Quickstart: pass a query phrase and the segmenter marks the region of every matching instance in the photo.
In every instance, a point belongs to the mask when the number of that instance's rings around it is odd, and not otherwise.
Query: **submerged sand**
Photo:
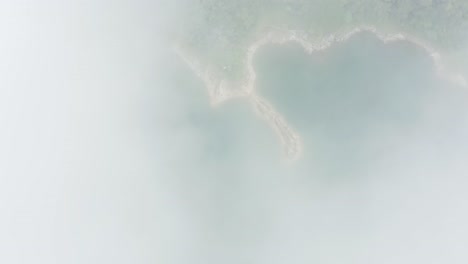
[[[256,81],[257,77],[253,62],[256,55],[261,48],[269,44],[273,44],[282,45],[288,43],[297,43],[309,54],[327,49],[335,44],[345,42],[355,35],[362,32],[366,32],[374,34],[378,39],[384,43],[390,43],[400,41],[406,41],[425,51],[431,59],[435,67],[438,77],[456,85],[463,87],[467,87],[468,83],[465,76],[455,72],[449,71],[443,62],[441,54],[429,45],[415,37],[403,33],[387,34],[381,32],[372,26],[361,26],[346,32],[331,34],[317,41],[309,40],[308,36],[298,31],[292,30],[280,32],[270,32],[252,43],[247,50],[245,61],[246,76],[239,86],[233,88],[227,80],[220,78],[216,75],[214,70],[207,65],[202,63],[193,55],[184,50],[179,47],[175,47],[175,52],[183,59],[192,70],[204,83],[206,88],[212,105],[215,106],[232,99],[237,98],[245,98],[251,103],[256,114],[260,118],[266,121],[275,132],[278,137],[283,148],[286,160],[291,161],[298,159],[302,153],[303,144],[301,142],[301,138],[297,132],[293,130],[284,117],[279,113],[275,109],[267,100],[256,93]]]

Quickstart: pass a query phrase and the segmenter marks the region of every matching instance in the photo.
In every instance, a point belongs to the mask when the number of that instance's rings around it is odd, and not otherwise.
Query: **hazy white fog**
[[[109,1],[48,1],[19,0],[0,2],[0,263],[156,263],[160,264],[231,263],[466,263],[468,239],[468,170],[466,161],[468,125],[467,93],[449,90],[432,95],[425,105],[430,105],[415,135],[394,137],[383,131],[381,136],[389,150],[386,158],[370,165],[365,178],[331,182],[313,175],[322,175],[313,169],[313,157],[291,167],[281,162],[281,150],[274,135],[267,125],[257,120],[246,102],[234,101],[217,108],[210,107],[203,85],[171,50],[172,34],[187,11],[183,1]]]
[[[145,122],[157,122],[144,116],[144,101],[149,97],[156,103],[157,93],[165,89],[159,79],[162,63],[161,56],[167,52],[162,32],[172,3],[160,1],[1,1],[0,6],[0,118],[2,128],[0,134],[0,263],[157,263],[160,217],[169,210],[160,206],[162,192],[168,192],[156,181],[163,172],[159,163],[165,151],[147,153],[148,138],[144,138]]]

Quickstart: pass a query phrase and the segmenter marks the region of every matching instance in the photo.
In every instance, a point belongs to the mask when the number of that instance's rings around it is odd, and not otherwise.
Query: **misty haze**
[[[287,1],[245,0],[67,1],[46,0],[41,2],[1,3],[0,70],[0,118],[3,129],[0,133],[0,263],[68,263],[249,264],[320,263],[361,264],[468,263],[468,45],[468,2],[461,0],[434,1],[362,0],[307,0]]]

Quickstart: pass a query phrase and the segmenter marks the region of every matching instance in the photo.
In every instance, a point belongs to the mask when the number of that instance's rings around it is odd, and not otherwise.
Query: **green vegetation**
[[[188,4],[187,18],[181,25],[179,40],[185,45],[191,48],[195,53],[208,60],[218,69],[227,69],[224,74],[232,79],[237,77],[242,66],[246,50],[249,44],[262,33],[273,29],[295,29],[302,30],[311,36],[319,38],[326,34],[360,25],[374,25],[383,30],[394,31],[400,30],[416,36],[430,43],[437,48],[443,50],[456,50],[464,45],[468,35],[468,1],[464,0],[198,0]]]

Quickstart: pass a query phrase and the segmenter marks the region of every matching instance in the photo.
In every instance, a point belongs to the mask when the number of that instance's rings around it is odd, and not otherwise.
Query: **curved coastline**
[[[192,55],[179,47],[175,47],[175,51],[191,69],[204,83],[209,96],[211,105],[216,106],[224,102],[235,98],[246,97],[251,103],[257,116],[267,122],[277,135],[284,150],[286,161],[293,161],[299,158],[302,153],[302,146],[301,139],[298,133],[294,131],[283,116],[275,110],[273,106],[265,99],[256,94],[255,89],[255,84],[257,76],[254,67],[254,59],[259,49],[269,44],[273,44],[282,45],[288,43],[297,43],[310,55],[316,52],[324,50],[338,43],[343,43],[358,33],[365,32],[372,33],[381,41],[386,44],[391,42],[404,41],[408,42],[424,50],[430,57],[435,67],[437,76],[454,84],[465,88],[468,87],[468,83],[466,79],[462,74],[449,71],[442,61],[442,55],[429,45],[417,38],[400,32],[392,34],[387,34],[380,31],[374,26],[360,26],[341,34],[331,34],[317,41],[308,40],[308,36],[295,30],[290,30],[282,32],[271,31],[251,44],[247,50],[245,61],[245,67],[247,75],[239,88],[230,87],[227,80],[217,77],[215,73],[208,65],[204,65]]]

